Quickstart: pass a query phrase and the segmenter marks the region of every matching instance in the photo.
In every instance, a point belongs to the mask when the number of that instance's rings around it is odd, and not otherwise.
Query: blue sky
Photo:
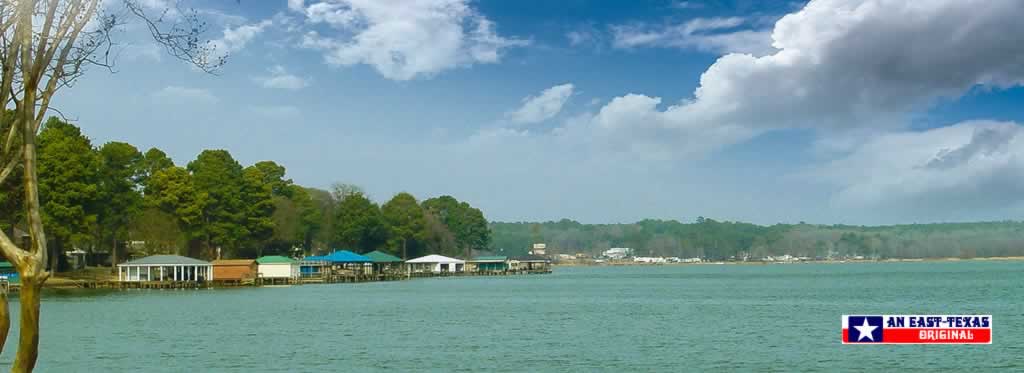
[[[97,68],[58,95],[54,104],[97,142],[117,141],[164,149],[182,166],[206,148],[227,148],[243,165],[270,159],[283,164],[297,184],[324,188],[337,181],[362,185],[379,202],[405,190],[422,199],[448,193],[482,208],[492,221],[571,219],[587,222],[632,222],[646,217],[690,221],[700,216],[760,223],[795,222],[873,224],[1018,219],[1024,211],[1024,135],[1018,123],[1024,122],[1024,43],[1024,4],[1015,0],[909,2],[882,0],[832,0],[804,2],[696,1],[293,0],[188,3],[210,22],[207,35],[230,59],[217,76],[205,75],[160,51],[137,23],[127,23],[118,35],[116,74]],[[147,0],[154,12],[169,1]]]

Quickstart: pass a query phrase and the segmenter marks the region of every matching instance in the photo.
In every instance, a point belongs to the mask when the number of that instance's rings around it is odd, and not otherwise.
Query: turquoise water
[[[300,287],[172,291],[134,291],[58,294],[44,298],[39,372],[147,371],[152,372],[368,371],[383,370],[414,371],[748,371],[949,370],[953,371],[1024,370],[1024,262],[953,262],[949,263],[893,263],[556,268],[552,275],[429,279],[385,283],[310,285]],[[994,344],[975,346],[841,346],[840,314],[993,314]],[[11,365],[13,344],[0,355],[0,364]]]

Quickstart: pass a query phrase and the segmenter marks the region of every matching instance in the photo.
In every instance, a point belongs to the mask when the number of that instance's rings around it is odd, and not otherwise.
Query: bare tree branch
[[[19,158],[15,157],[11,157],[11,158],[0,172],[0,184],[3,184],[19,162]]]

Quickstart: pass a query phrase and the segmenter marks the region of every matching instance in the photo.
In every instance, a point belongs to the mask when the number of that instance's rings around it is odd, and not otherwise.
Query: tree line
[[[176,165],[166,153],[154,147],[143,152],[131,144],[113,141],[95,147],[79,127],[57,118],[48,119],[38,135],[38,174],[43,220],[49,232],[51,269],[64,251],[75,248],[91,252],[109,252],[113,263],[121,262],[129,255],[176,254],[204,258],[253,258],[265,255],[311,255],[341,248],[363,253],[380,249],[399,256],[411,257],[435,253],[453,256],[467,256],[490,245],[490,232],[482,211],[447,195],[420,201],[409,193],[400,193],[379,206],[359,187],[340,183],[327,190],[301,186],[286,177],[286,168],[272,161],[261,161],[244,167],[226,150],[205,150],[184,166]],[[16,176],[0,186],[0,226],[8,232],[24,223],[23,194]],[[0,131],[10,125],[10,120],[3,120]]]
[[[538,223],[523,222],[490,224],[494,236],[491,250],[520,253],[533,242],[547,242],[549,253],[597,255],[611,247],[630,247],[637,256],[695,257],[713,260],[740,260],[744,258],[755,260],[771,256],[788,255],[820,259],[861,257],[877,259],[898,258],[962,258],[1024,256],[1024,222],[1014,221],[967,223],[914,224],[883,226],[822,225],[808,224],[779,224],[767,226],[699,217],[694,222],[684,223],[674,220],[646,220],[629,224],[584,224],[568,219]]]

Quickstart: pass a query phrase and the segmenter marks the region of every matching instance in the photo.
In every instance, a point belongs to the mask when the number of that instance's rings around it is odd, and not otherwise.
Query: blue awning
[[[350,251],[344,250],[336,251],[324,257],[328,261],[336,263],[369,263],[373,261],[366,256],[360,255]]]
[[[366,256],[360,255],[350,251],[344,250],[339,250],[323,256],[312,256],[304,258],[303,261],[322,261],[334,263],[369,263],[373,261]]]

